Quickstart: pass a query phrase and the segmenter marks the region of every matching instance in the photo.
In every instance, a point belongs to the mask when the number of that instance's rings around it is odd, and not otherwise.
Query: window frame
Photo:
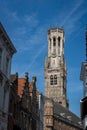
[[[53,47],[56,47],[56,37],[53,37]]]
[[[2,62],[2,52],[3,52],[1,47],[0,49],[0,68],[1,70]]]
[[[10,58],[6,57],[6,62],[5,69],[5,73],[8,74],[9,70],[8,71],[9,67],[9,59]]]
[[[57,85],[57,75],[51,75],[50,78],[50,85]]]

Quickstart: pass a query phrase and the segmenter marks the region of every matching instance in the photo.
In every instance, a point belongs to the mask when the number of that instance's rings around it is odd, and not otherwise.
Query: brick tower
[[[68,106],[68,104],[66,96],[66,73],[67,75],[66,69],[66,65],[64,55],[64,30],[59,28],[50,28],[48,31],[48,55],[45,61],[45,81],[46,85],[45,92],[45,96],[51,99],[54,99],[52,100],[61,104],[65,107],[67,108]]]

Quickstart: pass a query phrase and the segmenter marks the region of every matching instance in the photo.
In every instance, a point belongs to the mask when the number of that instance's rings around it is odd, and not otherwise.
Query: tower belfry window
[[[58,84],[57,83],[57,77],[58,76],[54,75],[54,85]]]
[[[50,78],[50,84],[53,85],[53,75],[51,75]]]
[[[56,44],[56,38],[54,36],[53,41],[53,45],[55,48]]]
[[[55,76],[51,75],[50,78],[50,85],[57,85],[57,75],[53,75]]]
[[[58,37],[58,47],[60,47],[60,37]]]
[[[49,38],[50,48],[51,50],[51,38]]]

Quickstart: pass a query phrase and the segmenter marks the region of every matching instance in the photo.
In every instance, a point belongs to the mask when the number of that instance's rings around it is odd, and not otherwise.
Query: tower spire
[[[87,23],[86,25],[86,62],[87,60]]]

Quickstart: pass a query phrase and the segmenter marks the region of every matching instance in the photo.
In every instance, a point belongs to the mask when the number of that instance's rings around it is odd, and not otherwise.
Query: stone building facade
[[[45,90],[45,97],[44,114],[44,130],[82,130],[82,126],[80,118],[76,116],[76,115],[69,111],[69,104],[67,99],[66,90],[67,73],[66,64],[64,56],[64,30],[59,28],[52,28],[48,30],[48,55],[45,61],[45,81],[46,85]]]
[[[10,78],[11,66],[11,62],[13,54],[17,51],[16,50],[7,34],[2,24],[0,22],[0,130],[7,130],[8,116],[9,115],[8,111],[9,101],[10,85]]]

